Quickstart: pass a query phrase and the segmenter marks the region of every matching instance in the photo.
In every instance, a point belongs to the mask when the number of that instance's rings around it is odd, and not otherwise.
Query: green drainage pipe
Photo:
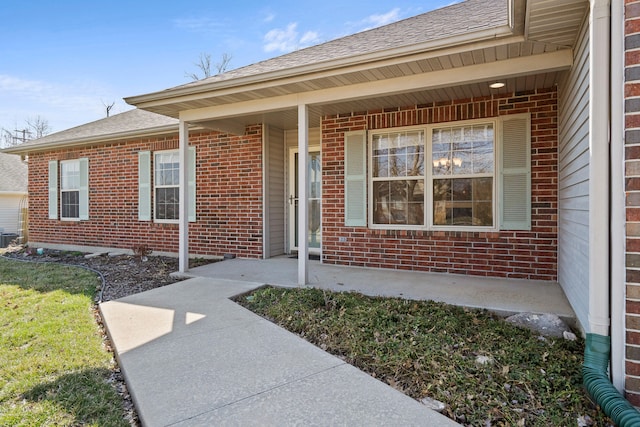
[[[587,334],[585,349],[583,369],[583,381],[587,390],[608,416],[620,427],[635,426],[640,426],[640,413],[618,392],[609,379],[608,375],[608,371],[610,356],[610,337],[596,334]]]

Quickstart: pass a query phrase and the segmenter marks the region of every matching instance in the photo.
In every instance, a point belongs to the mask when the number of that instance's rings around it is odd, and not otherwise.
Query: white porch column
[[[308,208],[309,203],[308,198],[308,175],[309,171],[308,164],[308,117],[308,106],[300,103],[298,106],[298,204],[298,285],[306,285],[308,282]]]
[[[179,160],[180,164],[179,183],[179,272],[184,273],[189,269],[188,238],[188,228],[189,224],[188,219],[188,214],[189,198],[195,195],[188,195],[188,169],[187,165],[188,161],[188,123],[181,119],[179,120]]]

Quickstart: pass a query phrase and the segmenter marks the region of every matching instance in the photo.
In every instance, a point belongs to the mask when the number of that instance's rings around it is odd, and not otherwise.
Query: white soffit
[[[530,0],[527,6],[525,27],[528,31],[525,35],[529,41],[534,41],[541,42],[563,47],[573,47],[585,17],[589,9],[589,0]]]

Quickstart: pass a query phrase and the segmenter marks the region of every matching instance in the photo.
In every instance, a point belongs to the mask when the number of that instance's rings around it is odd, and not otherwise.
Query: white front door
[[[321,250],[321,204],[322,196],[321,179],[322,175],[320,146],[313,146],[309,148],[309,172],[308,187],[309,209],[309,252],[319,254]],[[288,200],[289,214],[289,247],[291,251],[297,251],[298,247],[298,179],[297,179],[299,160],[299,153],[297,147],[292,147],[289,151],[289,196]]]

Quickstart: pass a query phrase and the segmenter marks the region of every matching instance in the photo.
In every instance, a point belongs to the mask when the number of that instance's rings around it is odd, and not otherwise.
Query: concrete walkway
[[[254,289],[263,283],[199,277],[100,305],[101,311],[127,383],[142,422],[146,426],[342,426],[445,426],[457,424],[401,393],[229,300],[231,296]]]
[[[323,264],[317,261],[309,261],[309,286],[339,291],[355,291],[372,296],[400,297],[421,300],[432,300],[466,307],[483,308],[502,314],[510,314],[522,312],[551,313],[559,316],[570,323],[575,323],[575,315],[559,284],[551,282],[514,279],[491,278],[448,274],[338,266]],[[284,256],[265,260],[232,259],[191,269],[189,273],[191,277],[206,277],[255,282],[295,288],[297,279],[297,260]]]

